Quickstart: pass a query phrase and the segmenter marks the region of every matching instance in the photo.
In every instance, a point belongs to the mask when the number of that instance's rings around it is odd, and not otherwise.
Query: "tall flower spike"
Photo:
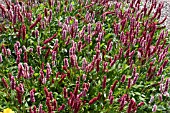
[[[10,85],[11,89],[15,89],[16,85],[16,83],[14,77],[15,76],[11,76],[10,81]]]
[[[138,77],[138,73],[136,73],[133,81],[133,85],[135,85],[137,81],[139,76]]]
[[[42,18],[41,14],[39,14],[36,20],[33,24],[30,25],[30,29],[32,29],[36,26],[38,22],[40,22]]]
[[[167,78],[166,81],[165,85],[164,92],[168,92],[170,80],[170,78]]]
[[[8,85],[5,79],[3,78],[1,79],[5,87],[8,88]]]
[[[97,101],[98,99],[98,97],[95,97],[89,101],[89,105],[90,105]]]
[[[140,102],[137,106],[138,107],[145,105],[144,104],[144,102]]]
[[[19,105],[20,104],[22,104],[22,93],[20,88],[18,87],[16,87],[17,97]]]
[[[49,10],[50,14],[48,18],[48,20],[49,24],[52,20],[52,10],[50,8],[50,12]]]
[[[56,51],[52,51],[52,60],[55,61],[56,59]]]
[[[37,46],[37,53],[39,57],[41,54],[41,47],[39,46]]]
[[[30,98],[31,102],[35,102],[35,96],[34,98],[35,89],[32,89],[30,92]]]
[[[113,92],[118,82],[118,80],[116,80],[111,87],[111,89]]]
[[[126,74],[122,75],[121,82],[124,83],[126,79],[126,75],[124,75]]]
[[[104,89],[106,86],[106,81],[107,77],[106,74],[103,78],[102,88]]]
[[[57,36],[57,34],[56,32],[53,36],[47,39],[43,42],[43,44],[47,44],[48,43],[52,40]]]
[[[53,110],[56,110],[57,106],[57,102],[55,98],[53,101]]]
[[[128,90],[131,86],[131,78],[128,78]]]
[[[65,86],[63,89],[64,94],[64,98],[67,98],[67,90]]]
[[[22,28],[22,39],[25,40],[26,36],[26,27],[23,23]]]
[[[68,58],[64,58],[64,66],[69,67]]]
[[[42,104],[40,104],[38,109],[38,113],[43,113],[42,106]]]
[[[65,104],[62,104],[58,109],[59,113],[62,109],[63,111],[65,107]]]

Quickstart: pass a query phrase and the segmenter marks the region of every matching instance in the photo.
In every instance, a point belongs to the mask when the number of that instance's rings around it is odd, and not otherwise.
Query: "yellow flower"
[[[3,113],[14,113],[14,111],[13,111],[9,108],[7,108],[3,110]]]

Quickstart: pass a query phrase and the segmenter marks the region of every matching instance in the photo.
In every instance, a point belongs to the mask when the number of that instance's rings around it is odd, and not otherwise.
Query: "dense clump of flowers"
[[[9,20],[9,24],[0,36],[2,40],[0,47],[0,76],[2,83],[0,87],[4,104],[1,106],[5,108],[9,106],[15,108],[16,112],[44,113],[65,112],[72,112],[76,113],[83,112],[127,112],[127,113],[148,111],[146,112],[155,112],[167,109],[169,96],[169,86],[170,78],[168,77],[169,67],[169,33],[163,24],[168,17],[161,19],[161,11],[164,4],[155,0],[141,2],[141,0],[125,0],[125,2],[106,0],[87,0],[59,1],[49,0],[38,5],[32,4],[30,0],[28,3],[18,2],[14,4],[6,0],[6,7],[0,4],[1,15]]]

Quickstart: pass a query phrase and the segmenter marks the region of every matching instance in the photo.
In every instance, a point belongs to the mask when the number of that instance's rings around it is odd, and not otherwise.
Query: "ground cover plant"
[[[126,113],[142,113],[170,111],[169,83],[170,65],[168,62],[169,54],[169,34],[166,28],[163,24],[166,18],[160,20],[161,11],[163,7],[163,2],[158,3],[154,0],[146,1],[143,3],[139,0],[128,0],[123,2],[119,1],[101,0],[63,0],[59,1],[50,0],[38,5],[32,4],[29,1],[25,3],[19,2],[14,4],[6,0],[6,6],[0,4],[1,13],[4,18],[7,18],[8,22],[4,27],[0,29],[0,41],[1,45],[0,62],[0,112],[4,109],[9,108],[18,113],[48,113],[61,112],[65,113],[69,112],[78,113],[91,113],[95,112],[102,113]]]

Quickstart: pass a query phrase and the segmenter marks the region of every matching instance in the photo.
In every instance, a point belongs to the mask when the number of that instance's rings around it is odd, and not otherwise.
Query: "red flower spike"
[[[164,61],[162,65],[163,68],[165,68],[166,64],[167,66],[168,60],[168,59]]]
[[[113,92],[115,88],[117,83],[118,83],[118,80],[116,80],[111,87],[111,89]]]
[[[128,90],[131,86],[131,78],[128,78]]]
[[[59,82],[59,84],[62,82],[67,75],[68,74],[62,74],[61,79]]]
[[[124,75],[126,74],[122,75],[121,82],[124,83],[126,79],[126,75]]]
[[[152,4],[148,12],[148,17],[150,15],[154,7],[154,5]]]
[[[28,62],[27,53],[25,50],[24,55],[24,62],[27,63]]]
[[[30,92],[30,98],[31,102],[35,102],[35,96],[34,98],[35,89],[32,89]]]
[[[47,39],[43,42],[43,44],[47,44],[48,43],[52,40],[57,36],[57,34],[56,32],[53,36]]]
[[[131,113],[134,102],[133,98],[132,100],[131,98],[129,105],[128,106],[127,113]]]
[[[56,80],[60,74],[60,72],[57,72],[56,75]]]
[[[101,93],[99,91],[97,98],[99,100],[101,96]]]
[[[90,105],[97,101],[98,99],[98,97],[95,97],[89,101],[89,105]]]
[[[5,87],[8,88],[8,85],[5,79],[3,78],[1,79]]]
[[[36,20],[30,27],[30,29],[33,29],[37,24],[37,23],[41,21],[42,16],[39,14]]]
[[[105,89],[106,85],[106,81],[107,77],[106,74],[103,78],[102,88]]]
[[[140,102],[137,106],[138,107],[145,105],[144,104],[144,102]]]
[[[44,86],[44,91],[46,95],[46,97],[49,97],[49,93],[47,88],[45,87]]]
[[[42,106],[42,104],[40,104],[38,109],[38,113],[43,113]]]
[[[51,51],[50,52],[50,48],[49,48],[46,53],[45,58],[46,59],[47,59]]]
[[[34,113],[38,113],[36,111],[36,106],[34,105],[33,109]]]
[[[63,111],[65,107],[65,104],[62,104],[58,109],[59,113],[62,109]]]
[[[67,98],[67,90],[65,86],[63,89],[64,94],[64,98]]]
[[[21,87],[16,87],[17,95],[18,103],[21,104],[22,104],[22,92],[20,88]]]
[[[99,68],[101,59],[99,57],[96,62],[96,71],[99,72],[100,70],[100,66]]]
[[[46,8],[45,7],[44,12],[45,17],[47,17],[48,13],[48,9]]]
[[[30,106],[29,111],[30,113],[34,113],[34,112]]]
[[[57,108],[57,103],[56,99],[54,99],[53,104],[53,110],[56,110]]]
[[[26,36],[25,38],[26,34],[26,27],[23,23],[22,28],[22,39],[25,40]]]
[[[110,64],[111,68],[117,60],[119,58],[117,57],[119,56],[115,55],[113,60],[111,60]]]

